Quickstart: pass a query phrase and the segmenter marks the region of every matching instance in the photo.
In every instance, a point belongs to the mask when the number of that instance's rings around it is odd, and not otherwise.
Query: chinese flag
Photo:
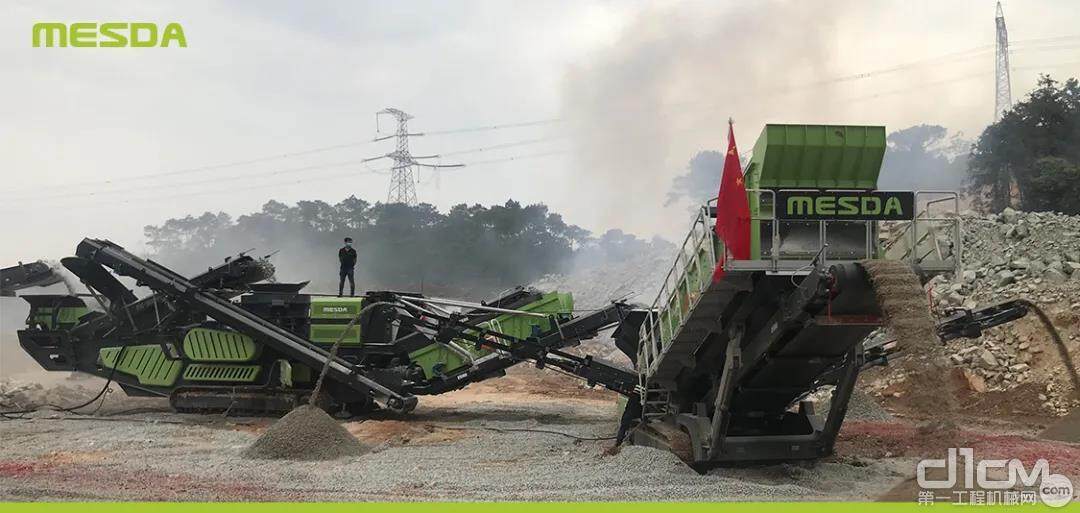
[[[736,260],[747,260],[750,255],[750,212],[744,180],[731,122],[729,120],[729,140],[718,197],[715,230],[716,236],[722,241],[725,248],[725,255],[721,255],[713,276],[714,282],[720,279],[724,273],[721,265],[726,259],[727,254]]]

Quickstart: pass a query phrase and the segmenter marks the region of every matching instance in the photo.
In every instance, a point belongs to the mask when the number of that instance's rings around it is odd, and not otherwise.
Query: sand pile
[[[310,405],[302,405],[284,416],[271,426],[249,447],[242,453],[245,458],[254,459],[327,460],[359,456],[366,452],[367,448],[340,424],[320,408]]]

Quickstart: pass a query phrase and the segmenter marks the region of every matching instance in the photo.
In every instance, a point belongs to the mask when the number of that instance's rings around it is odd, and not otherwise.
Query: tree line
[[[587,230],[569,223],[542,204],[525,205],[513,200],[490,206],[458,204],[443,213],[430,204],[413,205],[373,203],[351,196],[335,204],[319,201],[300,201],[293,205],[271,200],[259,211],[234,218],[223,212],[169,219],[159,225],[145,226],[144,233],[153,258],[190,274],[220,261],[225,256],[255,247],[255,257],[275,250],[279,253],[272,258],[281,281],[314,281],[310,288],[325,292],[337,289],[337,250],[345,237],[352,237],[358,254],[357,277],[359,290],[392,289],[482,297],[513,286],[527,284],[544,275],[565,271],[576,254],[620,255],[646,242],[614,229],[596,238]]]
[[[1009,206],[1031,211],[1056,211],[1071,214],[1080,214],[1080,85],[1074,77],[1061,83],[1043,74],[1034,90],[1003,115],[1001,119],[984,130],[972,149],[969,164],[968,186],[977,199],[977,206],[986,211],[998,212]]]

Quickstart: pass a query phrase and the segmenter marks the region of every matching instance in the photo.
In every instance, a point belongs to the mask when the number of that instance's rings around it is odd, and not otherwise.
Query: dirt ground
[[[127,398],[115,393],[94,417],[39,411],[22,420],[0,420],[0,499],[13,500],[436,500],[804,500],[914,500],[913,470],[919,457],[943,458],[946,447],[973,447],[979,456],[1019,457],[1027,463],[1043,457],[1054,471],[1080,480],[1080,445],[1038,439],[1035,434],[1054,419],[967,416],[956,428],[934,430],[894,408],[891,421],[849,420],[839,437],[836,455],[818,462],[715,469],[704,475],[696,474],[667,452],[641,447],[626,447],[614,455],[607,454],[619,415],[614,394],[582,387],[577,381],[549,372],[520,366],[507,376],[438,397],[423,397],[417,410],[405,417],[380,412],[366,419],[345,421],[344,427],[372,450],[363,456],[326,462],[254,461],[239,455],[273,420],[167,413],[165,401]]]

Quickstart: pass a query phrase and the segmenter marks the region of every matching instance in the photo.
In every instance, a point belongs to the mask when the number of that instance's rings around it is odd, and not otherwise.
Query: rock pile
[[[241,453],[244,457],[250,459],[280,459],[306,461],[327,460],[349,457],[356,457],[366,453],[368,449],[339,423],[318,407],[311,405],[302,405],[284,416],[271,426],[250,446]]]
[[[45,385],[41,383],[28,382],[9,379],[0,379],[0,410],[7,411],[18,411],[38,409],[50,405],[68,406],[82,403],[95,396],[99,389],[94,389],[78,384],[63,384]]]
[[[576,262],[569,273],[547,275],[530,285],[544,291],[558,290],[572,293],[575,300],[575,308],[582,309],[600,308],[609,305],[611,301],[622,299],[633,303],[652,304],[672,261],[676,250],[671,244],[652,243],[641,252],[624,259],[595,259]]]
[[[939,308],[962,306],[971,307],[1011,297],[1023,296],[1040,303],[1067,301],[1073,304],[1080,302],[1080,217],[1048,212],[1025,213],[1006,208],[1001,214],[982,216],[967,212],[962,217],[964,240],[963,269],[959,276],[948,278],[940,277],[932,282],[933,295]]]
[[[1024,298],[1044,306],[1055,320],[1055,325],[1075,356],[1080,349],[1080,328],[1077,316],[1080,311],[1080,217],[1048,212],[1022,212],[1007,209],[993,216],[965,213],[962,217],[964,239],[963,268],[958,276],[938,276],[926,284],[936,312],[941,316],[956,307],[975,308],[1015,298]],[[949,343],[951,363],[961,369],[971,389],[976,392],[1011,390],[1023,383],[1034,382],[1046,388],[1039,396],[1045,410],[1061,414],[1066,413],[1072,403],[1068,398],[1072,388],[1062,373],[1062,365],[1049,337],[1030,314],[1026,319],[988,331],[978,340],[961,339]]]
[[[665,274],[669,269],[676,250],[673,245],[654,240],[640,251],[627,258],[595,258],[578,261],[569,273],[548,275],[530,285],[545,292],[555,290],[572,293],[575,301],[575,309],[587,310],[605,307],[615,300],[624,300],[632,304],[651,305],[655,299]],[[617,349],[606,333],[594,339],[582,342],[580,350],[597,357],[628,367],[632,365],[629,359]]]

